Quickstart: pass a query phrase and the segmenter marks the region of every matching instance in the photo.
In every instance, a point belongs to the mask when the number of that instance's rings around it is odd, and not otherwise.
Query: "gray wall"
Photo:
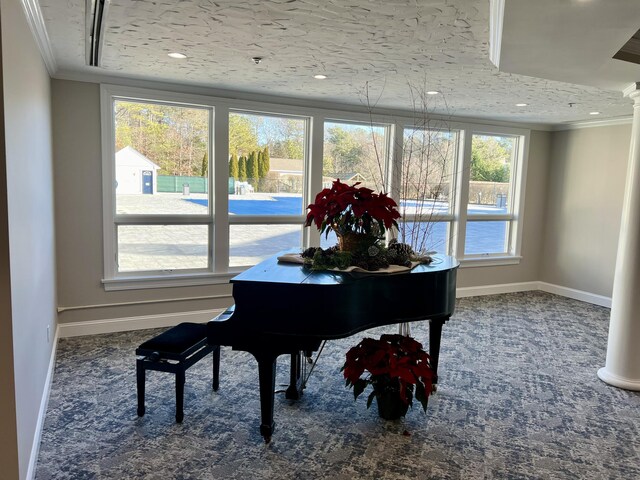
[[[631,124],[615,126],[587,128],[557,132],[552,136],[546,217],[545,245],[543,253],[540,280],[550,283],[609,297],[611,296],[629,151]]]
[[[11,290],[9,244],[8,201],[6,189],[6,152],[5,148],[3,74],[4,66],[2,59],[2,45],[0,41],[0,187],[0,242],[0,410],[3,414],[0,424],[0,464],[2,468],[0,479],[5,475],[7,479],[19,478],[15,393],[13,351],[13,334],[11,310]],[[0,40],[2,36],[2,22],[0,22]]]
[[[54,333],[56,326],[55,253],[54,236],[50,93],[50,80],[28,25],[20,2],[15,0],[1,0],[2,55],[6,181],[9,252],[9,273],[11,314],[8,319],[3,315],[2,338],[7,332],[13,340],[13,385],[1,385],[14,392],[16,432],[13,437],[18,453],[19,478],[26,478],[53,345],[53,338],[47,340],[47,325]],[[2,462],[1,478],[17,478],[13,466],[16,460],[8,459]],[[0,282],[6,284],[7,270],[3,269]],[[12,413],[3,411],[3,424],[7,415],[11,421]],[[6,255],[6,244],[0,250],[0,257]]]

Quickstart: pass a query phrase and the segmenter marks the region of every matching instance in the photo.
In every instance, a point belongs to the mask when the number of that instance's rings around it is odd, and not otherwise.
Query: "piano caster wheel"
[[[306,359],[306,360],[308,364],[312,364],[313,362],[313,360],[311,356],[307,356]]]
[[[139,407],[137,410],[137,415],[140,417],[144,416],[145,412],[145,407]]]

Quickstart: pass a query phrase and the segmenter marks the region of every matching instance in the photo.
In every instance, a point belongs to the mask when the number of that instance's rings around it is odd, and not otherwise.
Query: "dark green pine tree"
[[[203,177],[207,177],[208,173],[208,152],[205,152],[201,163],[201,169],[200,176]]]
[[[241,181],[247,181],[247,170],[246,159],[243,155],[239,158],[238,165],[238,179]]]
[[[270,170],[270,158],[269,147],[267,146],[266,145],[262,153],[263,162],[263,166],[265,173],[265,177],[267,176]]]
[[[257,157],[258,161],[258,176],[261,180],[262,179],[266,177],[266,173],[264,169],[264,164],[263,153],[262,151],[258,151]]]
[[[252,151],[249,155],[246,166],[248,181],[252,184],[257,184],[257,180],[259,179],[258,164],[256,152]]]
[[[229,165],[229,177],[233,178],[236,180],[240,179],[239,178],[239,166],[237,154],[233,153],[230,160]]]
[[[263,192],[265,184],[266,174],[264,168],[264,162],[263,155],[262,151],[258,151],[257,155],[258,173],[259,180],[258,181],[258,190]]]

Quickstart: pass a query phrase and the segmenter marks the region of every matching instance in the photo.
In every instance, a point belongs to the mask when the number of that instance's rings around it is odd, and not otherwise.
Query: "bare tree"
[[[425,252],[434,248],[438,240],[434,238],[435,228],[438,223],[438,215],[450,215],[454,188],[453,184],[455,160],[458,148],[458,133],[451,130],[447,121],[448,113],[435,117],[432,112],[431,99],[425,82],[420,87],[408,82],[408,87],[412,108],[412,119],[411,126],[403,126],[401,138],[396,137],[394,152],[400,152],[401,157],[394,162],[394,167],[390,176],[385,173],[385,160],[390,157],[379,135],[374,134],[374,111],[382,93],[372,102],[368,83],[364,89],[364,102],[369,112],[372,139],[377,161],[377,175],[383,192],[391,192],[399,201],[399,208],[402,215],[397,236],[400,242],[410,244],[417,252]],[[444,98],[444,111],[449,112]]]

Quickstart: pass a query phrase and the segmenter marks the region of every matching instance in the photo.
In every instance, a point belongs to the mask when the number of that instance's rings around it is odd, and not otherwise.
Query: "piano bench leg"
[[[175,383],[176,399],[176,415],[175,413],[176,422],[181,423],[184,417],[183,409],[184,403],[184,396],[185,374],[184,368],[180,368],[176,373]]]

